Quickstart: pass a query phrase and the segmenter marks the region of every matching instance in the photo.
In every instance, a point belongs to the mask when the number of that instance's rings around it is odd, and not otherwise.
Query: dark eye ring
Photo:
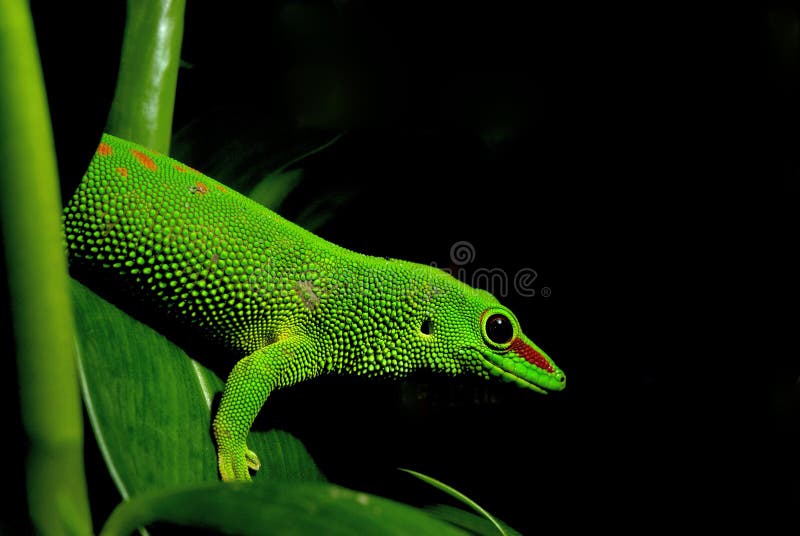
[[[484,334],[487,342],[494,346],[505,347],[509,345],[514,337],[514,325],[510,318],[503,314],[499,313],[489,315],[484,324]]]

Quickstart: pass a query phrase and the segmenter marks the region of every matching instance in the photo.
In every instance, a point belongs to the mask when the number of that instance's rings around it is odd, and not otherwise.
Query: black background
[[[535,269],[537,296],[506,295],[528,335],[550,354],[569,376],[566,391],[544,397],[508,385],[426,378],[402,384],[376,384],[332,378],[302,384],[273,395],[256,426],[284,428],[300,438],[331,482],[417,504],[448,502],[444,496],[394,470],[404,466],[435,476],[460,490],[525,534],[585,526],[642,531],[696,524],[710,529],[752,521],[764,530],[798,507],[797,425],[800,414],[797,353],[782,338],[796,330],[792,284],[782,277],[793,273],[798,191],[791,148],[796,66],[779,41],[763,39],[794,14],[777,8],[740,19],[722,11],[702,16],[690,8],[618,8],[544,5],[529,9],[502,4],[390,4],[353,2],[225,3],[189,2],[186,27],[175,119],[176,132],[211,111],[247,128],[279,124],[348,134],[330,148],[307,160],[303,185],[280,209],[291,220],[321,188],[356,192],[317,233],[356,251],[448,266],[452,244],[467,240],[477,253],[464,276],[480,268]],[[65,196],[75,186],[97,143],[113,96],[125,6],[110,2],[64,6],[33,2]],[[90,437],[87,449],[92,504],[98,527],[118,499]]]

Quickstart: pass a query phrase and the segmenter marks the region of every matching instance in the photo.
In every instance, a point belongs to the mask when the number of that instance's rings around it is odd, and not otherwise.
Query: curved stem
[[[127,16],[116,90],[105,131],[116,136],[138,143],[165,154],[169,153],[177,79],[184,22],[185,0],[129,0],[127,6]]]
[[[30,517],[37,531],[44,534],[91,534],[92,529],[83,463],[83,423],[74,350],[74,325],[68,283],[67,266],[60,225],[61,206],[54,146],[43,80],[28,2],[21,0],[0,0],[0,72],[14,75],[0,77],[0,211],[6,258],[16,350],[21,416],[28,443],[26,466],[27,495]]]

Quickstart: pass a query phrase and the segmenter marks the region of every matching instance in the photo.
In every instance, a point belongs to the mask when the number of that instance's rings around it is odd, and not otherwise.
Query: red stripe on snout
[[[555,372],[552,366],[542,354],[519,338],[515,338],[511,343],[509,350],[524,358],[528,362],[548,372]]]

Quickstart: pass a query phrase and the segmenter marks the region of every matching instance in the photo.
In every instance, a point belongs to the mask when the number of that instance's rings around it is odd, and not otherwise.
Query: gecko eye
[[[493,314],[486,319],[484,326],[484,334],[487,342],[494,346],[505,347],[510,343],[514,335],[514,326],[511,320],[504,315],[499,314]]]

